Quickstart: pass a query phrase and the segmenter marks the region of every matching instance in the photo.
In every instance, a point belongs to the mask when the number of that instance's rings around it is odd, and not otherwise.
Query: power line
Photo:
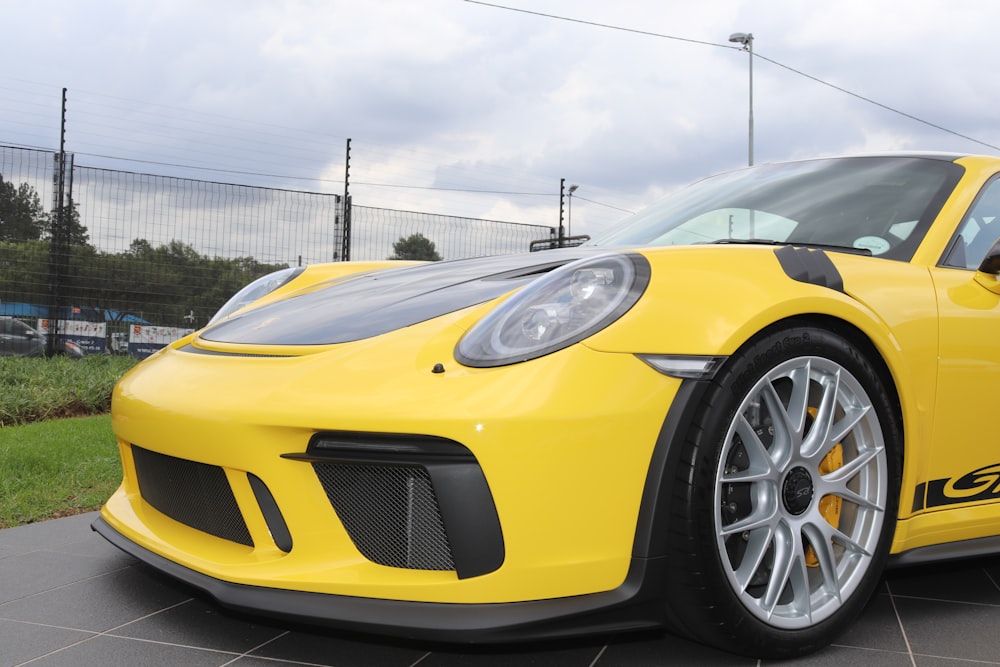
[[[600,206],[629,214],[635,213],[635,211],[619,207],[589,199],[578,195],[574,194],[573,199],[583,201]]]
[[[569,17],[550,14],[475,0],[464,0],[467,2],[484,6],[559,20],[626,32],[643,35],[703,45],[728,48],[737,48],[723,44],[664,34],[590,21]]]
[[[1000,151],[1000,147],[947,128],[846,89],[834,84],[754,52],[753,56],[832,89],[932,128],[992,149]],[[476,0],[463,0],[469,3],[520,13],[607,29],[684,42],[735,50],[742,50],[742,48],[724,44],[669,35],[597,22],[550,14]]]
[[[126,158],[100,154],[74,151],[75,155],[111,160],[212,172],[254,176],[259,177],[319,182],[335,184],[343,184],[342,180],[327,179],[260,172],[196,166],[189,164],[174,163],[133,158]],[[553,196],[552,192],[524,192],[448,187],[409,185],[358,181],[354,181],[354,185],[362,185],[370,187],[379,187],[468,193],[475,194],[507,195],[530,196]],[[610,205],[577,197],[579,199],[610,208],[618,208]],[[9,145],[12,147],[39,148]]]
[[[382,187],[423,190],[442,191],[481,194],[508,195],[531,196],[554,196],[552,192],[523,192],[503,191],[449,187],[427,186],[392,184],[367,182],[359,181],[351,181],[356,185],[363,185],[373,187]]]
[[[1000,147],[974,138],[918,117],[869,98],[853,92],[842,87],[796,69],[755,52],[754,56],[803,77],[853,97],[933,128],[978,144],[1000,151]]]
[[[74,155],[78,155],[111,160],[129,162],[203,171],[270,178],[320,182],[336,184],[342,184],[342,181],[312,177],[304,177],[248,171],[196,166],[195,165],[129,158],[76,151],[72,151]]]

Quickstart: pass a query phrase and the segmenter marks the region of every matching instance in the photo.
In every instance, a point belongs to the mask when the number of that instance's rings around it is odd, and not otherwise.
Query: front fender
[[[900,401],[908,457],[904,465],[903,490],[911,487],[925,462],[920,454],[927,449],[918,445],[929,437],[937,384],[938,314],[933,285],[927,268],[907,263],[835,252],[824,253],[841,281],[821,279],[809,282],[801,276],[793,277],[777,258],[774,248],[754,246],[707,246],[703,248],[663,248],[642,251],[651,262],[652,280],[644,296],[623,319],[587,340],[585,345],[599,351],[656,354],[730,356],[764,328],[791,318],[836,319],[866,335],[887,366]],[[910,509],[903,504],[900,515],[906,516]]]

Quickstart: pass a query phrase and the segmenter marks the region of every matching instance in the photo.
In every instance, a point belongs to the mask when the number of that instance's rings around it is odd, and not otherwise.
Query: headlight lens
[[[216,313],[208,323],[210,325],[224,318],[243,307],[263,297],[289,282],[303,272],[304,267],[292,267],[279,270],[263,276],[248,284],[227,301]]]
[[[464,365],[475,367],[493,367],[522,362],[560,350],[584,339],[603,329],[618,319],[638,301],[649,282],[650,268],[645,258],[637,254],[610,254],[581,260],[562,266],[534,282],[500,305],[469,330],[459,343],[455,351],[456,359]]]

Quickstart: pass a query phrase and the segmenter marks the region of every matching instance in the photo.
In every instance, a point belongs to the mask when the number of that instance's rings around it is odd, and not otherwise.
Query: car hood
[[[208,328],[198,337],[210,342],[262,345],[328,345],[365,339],[415,324],[493,299],[521,287],[557,267],[583,257],[607,253],[607,249],[573,248],[518,255],[497,256],[442,262],[371,272],[350,279],[312,287],[275,302],[235,315]]]

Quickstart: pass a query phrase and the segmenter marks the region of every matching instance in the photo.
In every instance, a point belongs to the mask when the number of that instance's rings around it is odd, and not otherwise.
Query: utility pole
[[[754,37],[752,33],[733,33],[729,38],[730,42],[742,44],[742,50],[747,50],[749,57],[749,107],[748,120],[749,126],[748,149],[748,165],[753,167],[754,161],[754,129],[753,106],[753,45]]]
[[[568,187],[567,210],[567,236],[572,237],[571,227],[572,211],[572,199],[573,195],[579,186],[577,184],[573,184]]]

